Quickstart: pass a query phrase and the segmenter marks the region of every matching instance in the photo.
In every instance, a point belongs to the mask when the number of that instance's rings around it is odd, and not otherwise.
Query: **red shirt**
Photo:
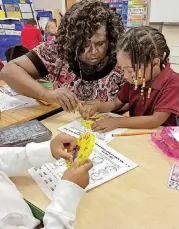
[[[4,66],[4,65],[0,60],[0,72],[1,70]]]
[[[41,31],[34,26],[32,25],[26,25],[28,26],[24,27],[21,33],[21,44],[28,49],[31,50],[40,44],[41,41],[42,43],[42,36]]]
[[[129,84],[128,82],[124,84],[120,91],[118,95],[119,100],[124,103],[129,103],[130,116],[144,116],[153,115],[154,112],[167,112],[172,114],[164,124],[168,126],[177,126],[177,118],[179,114],[179,74],[175,73],[170,67],[169,63],[165,68],[157,77],[152,83],[152,90],[150,98],[147,98],[149,83],[147,83],[144,92],[144,96],[145,97],[141,96],[140,89],[134,90],[134,85]]]

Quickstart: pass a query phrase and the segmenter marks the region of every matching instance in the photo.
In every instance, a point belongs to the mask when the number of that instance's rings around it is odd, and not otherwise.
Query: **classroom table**
[[[173,190],[167,187],[168,180],[172,166],[179,163],[178,162],[167,157],[153,144],[149,135],[145,135],[141,136],[119,137],[109,143],[110,146],[125,156],[139,165],[137,168],[94,189],[85,194],[80,203],[77,213],[77,218],[75,224],[75,229],[179,229],[179,224],[178,219],[179,191]],[[17,186],[24,198],[43,210],[45,210],[47,206],[50,202],[45,195],[33,180],[27,172],[17,177],[12,178],[12,180]],[[58,134],[57,128],[73,120],[80,115],[76,114],[68,114],[64,112],[59,113],[41,122],[50,129],[54,135]]]
[[[38,104],[38,105],[30,107],[20,108],[11,109],[6,111],[1,112],[0,121],[0,128],[1,128],[26,122],[31,120],[36,119],[42,120],[44,118],[48,117],[61,111],[62,110],[60,106],[61,105],[56,104],[44,105],[41,103]],[[1,79],[0,82],[0,86],[5,85],[5,84]]]

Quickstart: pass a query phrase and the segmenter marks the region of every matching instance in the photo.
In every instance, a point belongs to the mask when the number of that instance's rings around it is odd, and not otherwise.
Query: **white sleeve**
[[[0,194],[1,192],[0,199],[0,228],[22,229],[34,229],[40,222],[34,218],[31,211],[29,207],[24,200],[22,196],[15,186],[4,173],[0,172]],[[83,189],[75,184],[68,181],[63,180],[59,180],[59,182],[55,190],[53,198],[51,204],[47,208],[44,218],[44,229],[73,229],[72,224],[76,217],[76,210],[82,195],[84,193]]]
[[[53,198],[51,203],[48,207],[45,214],[44,219],[44,229],[72,229],[73,227],[72,225],[75,220],[76,216],[76,210],[80,200],[84,192],[84,190],[77,185],[68,181],[63,180],[59,180],[59,181],[56,188],[54,192]]]
[[[50,141],[46,142],[38,143],[30,143],[25,147],[0,147],[0,171],[4,172],[7,176],[14,176],[19,174],[33,167],[39,167],[45,163],[48,163],[56,161],[55,160],[51,154]]]
[[[35,219],[33,215],[32,214],[31,210],[27,204],[24,200],[22,196],[15,186],[3,172],[0,172],[0,228],[3,229],[34,229],[40,223],[39,220]]]

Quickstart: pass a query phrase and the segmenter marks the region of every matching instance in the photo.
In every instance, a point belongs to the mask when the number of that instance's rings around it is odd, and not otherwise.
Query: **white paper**
[[[119,153],[108,146],[104,145],[102,141],[96,141],[94,149],[90,157],[93,163],[93,167],[90,171],[90,183],[86,189],[89,190],[105,183],[137,167],[137,164],[131,161]],[[63,174],[67,168],[64,160],[60,159],[54,164],[46,164],[39,168],[33,168],[28,171],[29,173],[37,183],[42,190],[47,196],[51,201],[53,193],[56,186],[57,181],[63,176]]]
[[[12,30],[5,30],[6,35],[14,35],[14,31]]]
[[[32,12],[32,10],[30,4],[19,4],[21,12],[23,13],[26,12],[27,13]]]
[[[25,106],[24,102],[16,98],[10,96],[6,94],[0,93],[0,110],[1,112],[7,110],[18,107],[22,107],[24,104]]]
[[[12,35],[20,36],[21,35],[21,31],[9,30],[5,30],[6,35],[7,35],[14,36]]]
[[[0,92],[4,93],[10,96],[15,96],[20,94],[18,93],[11,88],[7,85],[2,86],[0,88]]]
[[[39,24],[42,29],[45,30],[46,24],[48,23],[49,19],[48,17],[40,17]]]
[[[175,127],[171,128],[171,131],[170,132],[175,139],[179,142],[179,127]]]
[[[94,132],[90,129],[86,129],[81,123],[82,119],[78,119],[76,120],[75,120],[70,123],[59,128],[60,131],[76,137],[80,136],[82,134],[87,131],[89,132],[89,131],[93,133],[96,137],[96,138],[105,142],[106,144],[115,138],[111,136],[114,134],[119,134],[124,132],[125,130],[126,132],[126,128],[118,128],[112,131],[105,133],[98,133]],[[120,117],[120,116],[115,114],[109,113],[106,114],[109,115],[113,117]]]
[[[6,35],[5,30],[4,29],[0,29],[0,35]]]
[[[22,13],[22,18],[24,19],[28,19],[33,18],[33,14],[31,13]]]
[[[33,106],[38,105],[38,103],[33,99],[23,96],[20,95],[16,96],[9,96],[8,94],[4,94],[0,92],[0,109],[1,113],[3,111],[9,110],[15,108],[19,108]]]
[[[7,29],[15,30],[15,24],[2,24],[2,28]]]
[[[13,31],[13,35],[20,36],[21,36],[21,31]]]
[[[16,95],[18,96],[15,96],[15,98],[19,99],[19,100],[24,102],[24,106],[22,107],[33,107],[31,106],[35,107],[33,106],[39,106],[39,104],[35,99],[20,95]]]

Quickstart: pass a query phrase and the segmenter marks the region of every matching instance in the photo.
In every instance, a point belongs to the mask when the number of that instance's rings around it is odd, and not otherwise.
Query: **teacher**
[[[25,55],[8,63],[3,69],[0,75],[2,79],[19,93],[39,100],[44,100],[48,102],[56,102],[60,104],[64,110],[71,112],[77,107],[80,101],[86,101],[97,100],[104,101],[113,100],[117,95],[123,82],[122,73],[118,70],[117,66],[115,50],[117,41],[120,36],[124,31],[124,27],[122,21],[121,16],[117,14],[106,4],[97,0],[84,0],[73,5],[66,13],[62,20],[59,28],[57,37],[52,41],[43,43],[39,46]],[[43,78],[54,83],[54,90],[48,90],[35,80]]]

